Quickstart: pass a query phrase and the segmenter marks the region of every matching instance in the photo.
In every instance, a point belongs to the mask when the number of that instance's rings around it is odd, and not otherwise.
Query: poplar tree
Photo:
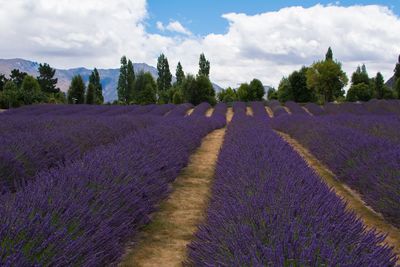
[[[168,91],[171,87],[172,85],[172,75],[170,71],[169,66],[168,60],[163,53],[158,58],[157,68],[158,72],[157,84],[158,90],[158,97],[159,103],[167,103],[169,102],[169,98]]]
[[[202,75],[208,77],[209,77],[210,69],[210,63],[206,58],[203,52],[200,56],[199,61],[199,71],[198,75]]]
[[[176,70],[176,84],[178,85],[182,85],[183,82],[185,77],[185,74],[183,70],[182,66],[180,62],[178,62]]]
[[[117,88],[118,98],[119,101],[123,103],[128,103],[129,98],[128,95],[128,64],[126,56],[123,56],[120,61],[121,64],[120,71]]]
[[[98,70],[95,68],[89,77],[88,94],[89,92],[90,87],[92,87],[94,88],[90,90],[93,90],[93,103],[90,104],[103,104],[104,100],[104,98],[102,92],[102,85],[100,80],[100,76]]]

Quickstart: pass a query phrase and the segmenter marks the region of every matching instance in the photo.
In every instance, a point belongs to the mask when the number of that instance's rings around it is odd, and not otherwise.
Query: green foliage
[[[104,102],[104,98],[102,92],[102,85],[100,80],[100,76],[98,70],[95,68],[92,72],[89,78],[88,92],[90,87],[92,87],[94,88],[90,90],[93,90],[93,100],[92,104],[103,104]]]
[[[325,58],[326,61],[331,60],[333,60],[333,53],[331,47],[329,47],[327,52]]]
[[[11,72],[10,76],[10,80],[14,82],[14,84],[18,87],[16,88],[20,88],[22,85],[23,79],[24,81],[25,76],[27,76],[27,73],[19,71],[18,69],[13,69]]]
[[[7,81],[8,81],[5,75],[4,74],[0,74],[0,92],[4,90],[3,89]]]
[[[155,103],[156,101],[157,84],[156,83],[152,76],[149,72],[139,72],[139,73],[136,77],[135,81],[135,85],[134,89],[136,97],[133,101],[133,103],[138,104],[148,104]]]
[[[68,95],[67,99],[69,104],[83,104],[85,101],[85,85],[81,76],[77,75],[72,78],[71,84],[68,91]]]
[[[135,96],[134,88],[135,84],[135,74],[133,64],[131,60],[128,60],[127,67],[127,77],[126,86],[127,84],[126,93],[126,101],[128,102],[132,101],[132,100]]]
[[[44,94],[41,90],[40,84],[39,83],[34,77],[27,75],[26,75],[21,86],[21,91],[23,100],[22,102],[26,105],[32,104],[34,103],[38,103],[42,102],[46,100],[46,98]]]
[[[60,92],[60,89],[56,87],[57,85],[58,79],[54,78],[56,71],[55,69],[51,68],[49,64],[45,63],[43,65],[39,63],[39,69],[38,67],[39,75],[37,78],[38,83],[39,82],[41,89],[43,92],[48,94],[52,93],[56,93]]]
[[[237,96],[238,100],[247,102],[250,101],[261,101],[265,93],[265,90],[263,84],[258,79],[254,79],[249,83],[251,84],[245,83],[241,84],[237,91]]]
[[[198,75],[196,78],[192,75],[187,75],[187,76],[182,85],[182,92],[184,100],[193,104],[193,105],[197,105],[203,102],[208,102],[213,105],[216,101],[215,98],[215,92],[213,87],[208,77],[204,75]]]
[[[386,89],[384,84],[384,80],[383,75],[379,72],[378,72],[374,80],[374,84],[375,94],[378,100],[379,99],[385,98],[384,97]]]
[[[363,63],[362,67],[358,66],[356,70],[352,75],[351,80],[352,85],[355,85],[363,83],[369,85],[370,83],[370,79],[366,70],[366,68],[364,64]]]
[[[217,95],[217,97],[220,102],[229,103],[233,102],[238,100],[237,92],[233,89],[230,87],[226,88],[228,89],[222,89]]]
[[[180,62],[178,62],[176,70],[176,84],[180,86],[181,85],[182,85],[185,78],[185,74],[183,70],[183,68]]]
[[[360,101],[368,101],[372,98],[373,94],[373,92],[368,84],[362,83],[357,83],[359,84],[352,85],[348,91],[346,96],[346,100],[351,102]]]
[[[348,84],[348,79],[346,73],[342,69],[341,63],[330,60],[325,60],[316,62],[308,69],[306,74],[307,78],[307,86],[313,90],[319,95],[321,96],[324,102],[330,102],[343,96],[344,92],[343,87]]]
[[[395,86],[395,92],[397,93],[397,97],[400,98],[400,79],[399,77],[396,81]]]
[[[166,58],[164,54],[161,54],[158,58],[157,68],[158,72],[157,85],[159,102],[162,103],[168,103],[168,95],[167,91],[171,88],[172,84],[172,75],[169,68],[169,65],[167,57]]]
[[[86,93],[85,99],[85,103],[88,104],[95,104],[95,90],[96,92],[94,85],[90,83],[89,83]]]
[[[118,81],[117,89],[118,95],[118,101],[125,104],[128,103],[130,97],[129,93],[128,84],[128,64],[126,56],[123,56],[120,61],[121,64],[120,69],[120,73]]]
[[[394,76],[396,82],[400,77],[400,57],[399,55],[398,62],[394,70]]]
[[[251,101],[261,101],[263,98],[265,94],[265,90],[263,85],[261,81],[257,79],[254,79],[250,82],[249,87],[250,91]]]
[[[180,104],[184,103],[184,97],[181,89],[180,88],[178,89],[173,91],[174,93],[173,92],[172,103],[175,104]]]
[[[206,58],[203,52],[200,56],[199,61],[199,70],[198,75],[200,76],[204,76],[209,77],[210,71],[210,63]]]
[[[278,94],[275,88],[269,88],[269,89],[267,93],[267,99],[270,100],[278,100]]]
[[[278,100],[281,102],[286,102],[294,99],[293,91],[289,80],[289,79],[285,77],[283,78],[282,78],[278,87],[277,96]]]
[[[15,108],[20,106],[23,104],[22,99],[22,92],[12,80],[10,80],[5,83],[3,90],[0,94],[0,104],[1,108]]]

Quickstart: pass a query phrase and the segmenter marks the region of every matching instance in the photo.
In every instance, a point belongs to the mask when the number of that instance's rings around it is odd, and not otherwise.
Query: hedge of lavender
[[[274,120],[274,127],[278,130],[288,134],[299,142],[321,161],[325,164],[336,174],[337,178],[347,184],[353,189],[359,192],[365,202],[375,210],[380,213],[390,222],[399,228],[400,224],[400,148],[392,142],[351,128],[341,126],[336,123],[332,123],[330,116],[313,117],[309,116],[292,115]]]
[[[122,254],[127,241],[134,239],[140,228],[149,221],[149,214],[155,210],[156,204],[168,194],[169,188],[168,184],[175,179],[179,172],[187,163],[190,154],[200,143],[202,138],[210,131],[226,123],[223,114],[215,113],[211,118],[199,117],[179,117],[165,118],[163,122],[129,135],[112,144],[99,147],[87,153],[80,159],[38,174],[33,181],[14,194],[8,193],[0,196],[0,266],[102,266],[115,263]]]
[[[251,102],[250,105],[253,111],[253,117],[255,117],[262,120],[269,121],[270,118],[267,112],[266,111],[265,107],[263,102]]]
[[[190,115],[193,116],[204,116],[206,113],[211,107],[210,103],[204,102],[195,107],[193,111]]]
[[[308,113],[297,103],[293,101],[287,101],[285,104],[285,106],[289,109],[292,114],[297,114],[308,115]]]
[[[325,119],[333,123],[360,131],[362,133],[368,134],[374,136],[385,139],[396,144],[400,144],[400,117],[396,115],[379,115],[359,116],[348,114],[344,115],[330,116]]]
[[[281,106],[280,102],[276,100],[270,100],[272,101],[267,101],[267,107],[268,105],[271,109],[274,117],[278,117],[285,114],[289,114],[288,113],[285,108]]]
[[[205,224],[200,227],[193,242],[189,246],[189,259],[187,263],[196,266],[395,266],[395,256],[389,247],[379,245],[385,238],[372,231],[367,231],[360,220],[346,210],[345,205],[315,174],[291,147],[272,131],[267,121],[235,114],[232,122],[228,127],[224,143],[218,159],[215,179]]]
[[[317,116],[323,115],[326,114],[326,111],[320,106],[314,103],[307,103],[305,106],[305,107],[312,115]]]
[[[395,114],[400,115],[400,101],[398,100],[379,100],[373,99],[363,104],[366,109],[372,113],[378,115],[386,115]]]
[[[181,104],[177,106],[164,116],[168,117],[183,116],[185,116],[187,114],[188,110],[194,107],[192,104],[184,103],[186,104]]]

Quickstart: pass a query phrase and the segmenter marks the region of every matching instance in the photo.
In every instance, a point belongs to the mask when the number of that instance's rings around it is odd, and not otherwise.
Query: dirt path
[[[347,208],[350,210],[355,212],[357,216],[361,218],[365,225],[370,229],[376,229],[380,232],[387,234],[386,243],[394,247],[394,251],[399,257],[398,265],[400,262],[400,229],[398,229],[389,223],[385,221],[381,214],[377,213],[371,208],[367,206],[358,193],[336,179],[334,174],[323,164],[316,159],[310,152],[295,140],[285,133],[279,132],[277,133],[295,149],[297,151],[325,182],[329,187],[333,188],[337,195],[342,198],[347,202]]]
[[[314,116],[306,107],[302,106],[302,107],[310,116]]]
[[[191,115],[191,114],[194,110],[194,108],[190,108],[192,109],[187,110],[186,114],[187,116]]]
[[[205,114],[207,117],[211,117],[214,110],[213,108],[209,108],[206,112],[206,114]]]
[[[271,108],[267,106],[265,106],[266,111],[271,119],[272,118],[275,117],[273,116],[273,112]]]
[[[253,111],[251,107],[246,107],[246,115],[251,116],[253,116]]]
[[[181,266],[182,261],[184,261],[186,256],[186,246],[191,242],[193,235],[204,216],[210,195],[215,166],[220,147],[222,145],[225,132],[225,128],[212,132],[204,138],[200,147],[190,158],[188,166],[181,173],[173,184],[173,191],[168,199],[161,204],[160,209],[154,216],[152,222],[144,230],[141,240],[133,250],[127,253],[120,266]]]
[[[233,109],[232,108],[228,108],[227,111],[226,118],[227,116],[227,122],[231,122],[232,119],[234,114],[233,111]]]

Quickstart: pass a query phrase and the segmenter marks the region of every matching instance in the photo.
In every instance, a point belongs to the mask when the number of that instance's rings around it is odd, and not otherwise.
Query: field
[[[280,103],[275,101],[243,103],[237,101],[230,107],[220,102],[214,108],[205,102],[195,107],[191,104],[138,106],[40,105],[28,106],[0,113],[0,266],[282,266],[400,266],[400,101],[374,100],[364,103],[327,104],[321,107],[315,104]]]

